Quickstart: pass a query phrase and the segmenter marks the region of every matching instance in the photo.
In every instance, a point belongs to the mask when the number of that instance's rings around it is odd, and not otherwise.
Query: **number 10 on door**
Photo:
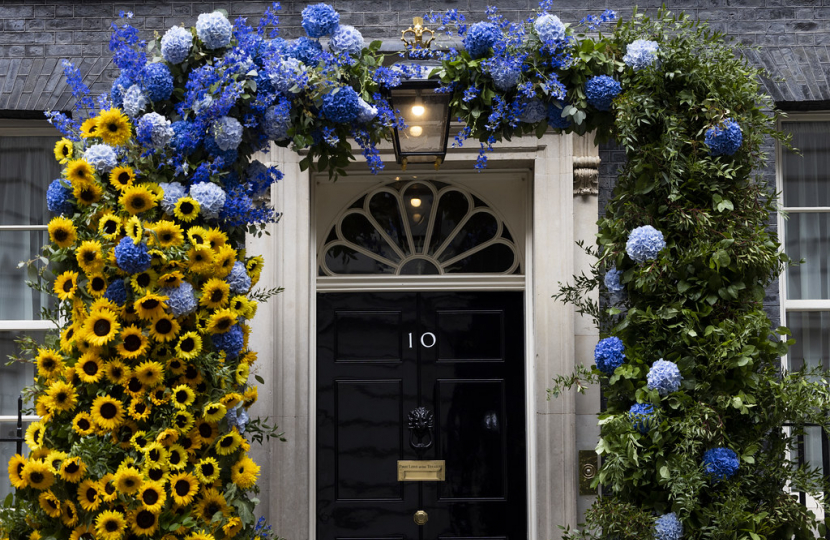
[[[437,340],[436,336],[430,332],[426,332],[420,336],[420,342],[423,347],[427,348],[431,348],[436,345]],[[413,333],[408,333],[409,341],[409,348],[412,349],[414,345],[413,342]]]

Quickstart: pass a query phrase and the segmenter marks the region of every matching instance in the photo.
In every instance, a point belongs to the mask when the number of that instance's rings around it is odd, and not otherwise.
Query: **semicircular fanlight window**
[[[489,206],[462,188],[433,181],[414,181],[407,183],[395,182],[367,193],[345,211],[336,224],[329,231],[319,259],[320,275],[329,276],[362,274],[427,275],[483,273],[509,274],[520,273],[520,260],[515,243],[505,224]]]

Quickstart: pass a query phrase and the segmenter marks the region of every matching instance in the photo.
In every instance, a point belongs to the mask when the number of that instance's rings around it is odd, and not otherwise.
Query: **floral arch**
[[[92,98],[73,65],[65,69],[77,99],[76,114],[46,113],[63,135],[54,155],[66,168],[48,188],[50,242],[32,266],[32,285],[59,298],[56,310],[47,314],[60,329],[41,344],[22,342],[20,358],[37,364],[37,378],[25,394],[41,419],[26,431],[30,454],[14,456],[7,470],[17,493],[0,508],[0,537],[12,540],[166,538],[213,540],[272,536],[254,517],[259,467],[246,455],[251,442],[280,436],[276,427],[247,417],[258,393],[248,374],[257,357],[248,347],[249,321],[274,290],[255,289],[264,259],[244,251],[241,240],[278,217],[265,196],[282,173],[250,158],[270,143],[308,150],[300,165],[343,175],[356,144],[374,171],[383,168],[376,147],[400,121],[383,92],[423,70],[410,62],[384,68],[377,41],[369,44],[326,3],[303,9],[305,36],[288,42],[276,36],[277,6],[267,11],[256,29],[219,11],[200,15],[194,28],[174,27],[147,44],[127,22],[114,24],[110,49],[120,74],[108,95]],[[604,381],[609,405],[600,417],[603,495],[587,514],[588,527],[563,533],[570,538],[809,538],[817,524],[815,516],[782,491],[787,484],[819,496],[822,479],[788,459],[803,421],[828,427],[828,390],[805,373],[781,374],[777,358],[787,350],[762,310],[764,285],[788,262],[766,225],[773,203],[766,187],[754,178],[766,136],[782,138],[774,129],[775,107],[759,90],[759,72],[704,25],[660,11],[654,20],[639,14],[613,25],[610,11],[571,26],[560,22],[548,0],[530,22],[511,22],[491,8],[485,20],[469,25],[456,10],[428,17],[441,30],[463,37],[463,50],[409,52],[441,61],[435,73],[451,96],[452,113],[466,124],[455,144],[474,139],[480,146],[478,168],[498,140],[555,129],[619,141],[628,156],[599,232],[595,274],[579,277],[559,295],[595,319],[607,337],[597,345],[595,367],[559,378],[551,393],[595,379]],[[592,304],[585,293],[598,287],[611,307]]]

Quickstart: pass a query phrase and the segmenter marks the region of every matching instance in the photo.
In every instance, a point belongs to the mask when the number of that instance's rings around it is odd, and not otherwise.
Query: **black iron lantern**
[[[392,108],[398,111],[403,118],[406,128],[394,128],[393,141],[397,161],[405,169],[408,164],[419,163],[434,163],[436,168],[442,163],[446,154],[449,131],[449,110],[450,94],[435,92],[440,86],[440,80],[426,78],[431,66],[424,65],[424,78],[413,78],[404,80],[401,85],[391,90],[390,100]],[[402,39],[410,49],[414,47],[428,48],[432,38],[424,43],[421,38],[424,33],[432,34],[432,31],[424,27],[422,18],[415,18],[413,27],[403,31]]]

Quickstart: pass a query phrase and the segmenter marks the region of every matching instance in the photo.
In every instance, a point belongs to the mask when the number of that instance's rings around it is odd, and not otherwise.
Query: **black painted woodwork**
[[[447,540],[454,539],[525,539],[527,534],[523,292],[390,292],[386,293],[319,293],[317,299],[317,536],[318,540],[353,539]],[[418,459],[411,445],[406,416],[419,405],[434,413],[434,441],[422,458],[446,460],[446,482],[397,482],[397,461]],[[412,519],[417,510],[426,510],[430,519],[420,527]],[[420,341],[426,331],[435,334],[435,346],[425,348]],[[425,335],[424,343],[429,346],[433,339]]]

